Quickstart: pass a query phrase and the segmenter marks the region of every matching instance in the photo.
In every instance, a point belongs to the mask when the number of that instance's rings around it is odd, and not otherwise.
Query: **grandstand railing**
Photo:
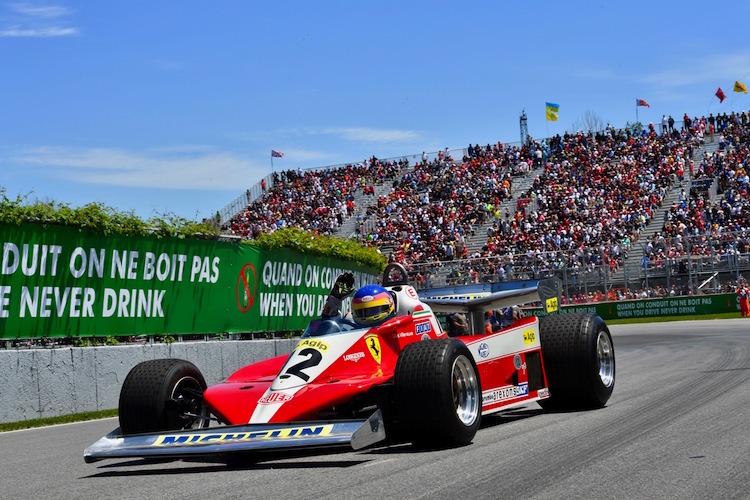
[[[222,209],[218,211],[219,218],[219,222],[223,224],[230,220],[242,211],[248,208],[251,203],[263,196],[262,181],[265,180],[267,189],[271,189],[274,184],[274,178],[273,173],[267,175],[260,181],[259,181],[233,200]]]

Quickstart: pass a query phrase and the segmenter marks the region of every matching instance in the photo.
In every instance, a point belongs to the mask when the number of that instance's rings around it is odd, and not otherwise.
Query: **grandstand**
[[[709,121],[704,116],[677,130],[646,130],[640,133],[609,127],[599,132],[580,132],[522,144],[479,146],[383,160],[373,157],[363,162],[334,167],[276,173],[267,181],[269,188],[224,223],[225,232],[250,239],[288,225],[357,240],[378,248],[388,259],[406,264],[420,287],[524,280],[558,273],[564,279],[570,296],[590,297],[590,290],[649,288],[649,280],[666,290],[678,285],[682,293],[698,293],[699,277],[716,270],[718,264],[728,269],[724,282],[739,281],[747,273],[750,227],[746,162],[750,135],[746,113],[716,118],[716,134],[709,134]],[[708,257],[699,263],[688,260],[699,256]]]

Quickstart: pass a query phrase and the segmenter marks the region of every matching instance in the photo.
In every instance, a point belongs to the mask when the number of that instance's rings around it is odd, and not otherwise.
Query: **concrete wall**
[[[297,343],[298,339],[280,340],[225,341],[101,347],[16,350],[0,350],[0,423],[4,423],[84,412],[117,408],[121,386],[129,371],[141,361],[162,358],[178,358],[193,362],[202,372],[209,386],[220,382],[237,369],[250,363],[290,352]]]

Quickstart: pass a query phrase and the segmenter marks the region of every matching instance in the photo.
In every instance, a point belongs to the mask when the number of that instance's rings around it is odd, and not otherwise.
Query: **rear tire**
[[[538,402],[544,409],[590,409],[603,407],[609,399],[614,389],[615,377],[615,353],[611,335],[604,321],[594,313],[581,313],[579,314],[558,314],[539,318],[540,339],[545,372],[550,391],[550,398]]]
[[[453,339],[420,341],[406,346],[399,356],[394,375],[395,408],[400,430],[404,438],[417,446],[433,448],[469,444],[475,436],[481,420],[481,387],[475,362],[468,348],[460,341]]]
[[[203,376],[195,365],[187,361],[176,359],[158,359],[141,362],[131,370],[124,381],[119,400],[119,416],[121,431],[126,435],[160,431],[203,428],[208,426],[208,412],[202,396],[207,386]]]

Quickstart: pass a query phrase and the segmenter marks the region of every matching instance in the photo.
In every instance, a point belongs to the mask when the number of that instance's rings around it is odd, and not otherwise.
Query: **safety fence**
[[[501,256],[412,264],[407,267],[416,289],[423,289],[482,284],[497,284],[509,289],[521,282],[555,276],[562,280],[564,300],[569,304],[573,303],[660,297],[679,295],[700,295],[735,291],[737,285],[743,281],[750,282],[750,230],[714,235],[683,235],[672,238],[655,237],[652,241],[618,245],[619,256],[612,253],[612,247],[585,247],[573,252],[551,251],[530,251],[526,253],[509,253]]]

